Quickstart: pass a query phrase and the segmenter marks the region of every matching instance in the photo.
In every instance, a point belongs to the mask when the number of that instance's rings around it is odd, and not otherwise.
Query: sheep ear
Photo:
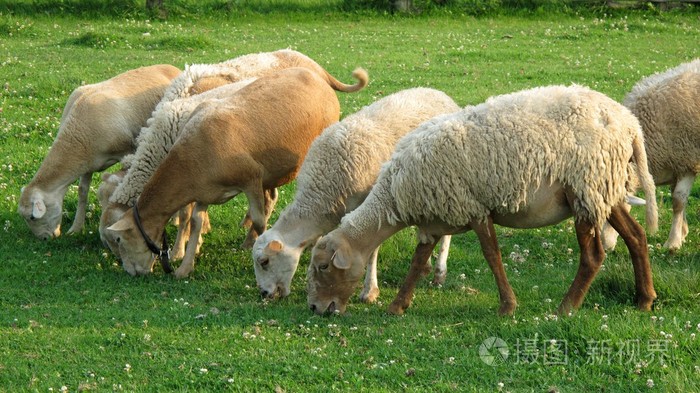
[[[273,241],[269,242],[265,249],[266,253],[270,255],[278,253],[283,249],[283,245],[280,241],[276,240],[271,240]]]
[[[46,212],[46,207],[43,201],[44,200],[38,200],[33,202],[32,212],[32,216],[36,219],[42,218]]]
[[[351,267],[351,263],[350,259],[342,251],[338,249],[333,254],[331,257],[331,263],[337,268],[342,270],[346,270]]]
[[[106,229],[109,231],[116,232],[122,232],[131,228],[133,226],[125,219],[123,218],[118,221]]]

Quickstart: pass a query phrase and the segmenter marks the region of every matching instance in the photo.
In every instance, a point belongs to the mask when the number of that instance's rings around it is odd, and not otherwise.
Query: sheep
[[[482,104],[426,122],[399,142],[390,160],[383,166],[376,183],[362,205],[343,218],[340,226],[316,242],[307,272],[307,303],[314,313],[343,312],[371,252],[384,240],[408,225],[418,226],[420,241],[415,251],[409,272],[401,289],[389,308],[389,313],[401,315],[410,304],[417,280],[427,269],[426,261],[439,236],[473,230],[479,239],[482,251],[495,277],[500,297],[499,314],[512,314],[516,306],[515,295],[506,278],[493,224],[516,228],[531,228],[551,225],[573,215],[581,254],[578,273],[557,310],[561,315],[579,307],[605,256],[600,239],[600,227],[606,219],[623,235],[634,265],[638,308],[649,311],[655,297],[644,230],[624,208],[628,162],[633,159],[637,164],[639,179],[647,196],[654,196],[655,187],[647,169],[643,135],[636,119],[626,108],[604,95],[579,85],[543,87],[491,98]],[[647,203],[648,224],[656,221],[656,204]]]
[[[359,81],[354,85],[346,85],[337,80],[313,60],[299,52],[285,49],[276,51],[245,55],[217,64],[200,64],[187,67],[181,76],[173,82],[154,112],[154,116],[148,122],[148,126],[140,136],[137,150],[135,154],[126,158],[125,161],[134,163],[115,190],[108,205],[102,205],[102,214],[111,217],[120,217],[120,213],[130,207],[141,192],[143,187],[181,133],[178,124],[183,124],[194,107],[181,100],[225,84],[252,79],[282,69],[293,67],[303,67],[311,70],[328,82],[331,87],[337,91],[350,92],[358,91],[366,86],[368,82],[367,73],[359,68],[353,74]],[[102,240],[110,245],[110,249],[117,249],[113,239],[109,238],[106,228],[116,221],[101,220],[100,233],[105,234]],[[243,245],[252,246],[254,234],[251,231]],[[266,205],[274,205],[268,194]],[[118,212],[110,211],[117,208]]]
[[[235,95],[237,91],[251,83],[255,79],[247,79],[234,83],[229,83],[193,96],[175,99],[170,102],[160,104],[148,126],[142,133],[142,137],[136,153],[125,157],[122,161],[122,171],[102,176],[103,181],[98,189],[99,200],[102,211],[99,228],[100,237],[103,243],[119,258],[118,246],[106,229],[119,220],[130,206],[123,198],[132,198],[131,194],[138,195],[147,180],[175,141],[180,135],[192,112],[201,104],[208,101],[215,101]],[[188,206],[178,216],[180,222],[177,239],[174,246],[173,258],[178,259],[184,256],[185,244],[189,231],[189,214],[192,210],[193,206]],[[141,180],[137,182],[132,179]]]
[[[649,169],[657,186],[671,184],[673,215],[669,236],[664,245],[670,252],[675,252],[681,247],[688,232],[688,226],[685,215],[688,197],[696,176],[700,169],[700,58],[660,73],[646,78],[637,83],[622,102],[638,118],[645,136],[645,142],[649,163]],[[614,249],[617,239],[617,234],[609,225],[605,225],[603,231],[603,244],[606,250]]]
[[[339,119],[340,108],[337,96],[326,80],[306,68],[291,68],[261,77],[231,97],[217,102],[205,102],[193,112],[179,139],[145,185],[140,196],[120,220],[107,229],[116,238],[124,269],[131,275],[151,273],[155,254],[167,255],[153,243],[165,241],[163,230],[170,216],[188,203],[197,202],[192,218],[195,223],[191,236],[198,236],[202,214],[210,204],[221,204],[242,192],[248,199],[252,229],[261,234],[266,227],[265,190],[272,190],[294,179],[312,141],[326,127]],[[182,264],[178,269],[194,265],[194,241],[190,240]]]
[[[61,235],[61,224],[63,200],[70,184],[79,178],[78,201],[75,218],[67,233],[76,233],[82,230],[85,220],[88,194],[93,172],[104,170],[119,161],[121,157],[133,151],[136,137],[172,80],[181,73],[179,69],[170,65],[160,64],[131,70],[99,83],[81,86],[74,90],[68,99],[62,114],[58,133],[48,153],[31,181],[22,189],[18,209],[19,214],[24,218],[34,235],[44,240]]]
[[[258,238],[253,247],[253,263],[257,282],[263,297],[286,296],[290,293],[290,285],[302,252],[319,237],[337,226],[344,215],[358,206],[368,194],[379,172],[381,164],[389,158],[398,139],[424,121],[437,115],[454,112],[461,108],[443,92],[426,88],[413,88],[396,93],[383,98],[327,128],[312,144],[299,172],[294,200],[280,215],[275,224]],[[360,297],[363,301],[373,302],[378,295],[376,272],[377,249],[370,260],[363,292]],[[444,282],[447,248],[443,247],[435,271],[435,283]],[[443,244],[449,246],[449,237]]]

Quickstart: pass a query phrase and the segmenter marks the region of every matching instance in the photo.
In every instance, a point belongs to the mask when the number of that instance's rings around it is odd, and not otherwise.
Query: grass
[[[368,69],[372,83],[363,92],[339,95],[343,113],[347,115],[382,96],[407,87],[428,86],[443,90],[462,105],[479,103],[489,96],[546,84],[584,83],[619,100],[642,77],[700,56],[698,14],[631,13],[519,16],[403,18],[334,13],[227,17],[210,15],[154,21],[137,18],[93,19],[16,13],[0,15],[0,255],[3,262],[0,290],[0,391],[287,391],[583,391],[700,391],[700,306],[698,188],[692,190],[688,212],[690,232],[685,246],[673,256],[661,248],[671,223],[668,187],[659,189],[661,231],[649,241],[658,302],[653,313],[640,313],[633,307],[633,276],[629,258],[623,246],[609,254],[581,309],[571,317],[558,318],[552,315],[576,271],[577,253],[571,220],[556,226],[527,231],[498,228],[506,269],[520,304],[513,318],[496,317],[498,303],[494,282],[472,233],[453,239],[447,281],[441,289],[422,283],[405,317],[391,317],[384,312],[401,283],[415,240],[410,229],[385,242],[380,253],[380,286],[383,291],[378,304],[364,306],[355,299],[344,316],[320,318],[306,308],[303,270],[294,279],[292,296],[277,302],[262,302],[257,294],[250,253],[238,248],[246,234],[236,225],[246,210],[243,197],[211,208],[213,231],[206,238],[193,277],[178,282],[158,269],[149,277],[129,277],[98,240],[99,204],[91,194],[91,212],[85,232],[44,242],[35,239],[15,210],[21,188],[32,178],[54,137],[67,96],[79,84],[101,81],[130,68],[157,63],[186,64],[222,61],[242,54],[290,47],[310,55],[340,79],[348,82],[351,70],[359,65]],[[490,336],[505,340],[509,357],[489,365],[479,356],[479,348]],[[73,186],[65,199],[64,229],[72,220],[77,198]],[[284,187],[278,211],[291,200],[294,188]]]

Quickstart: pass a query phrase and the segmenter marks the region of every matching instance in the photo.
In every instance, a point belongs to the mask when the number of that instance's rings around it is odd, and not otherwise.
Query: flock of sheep
[[[407,226],[418,228],[418,243],[405,281],[388,311],[400,315],[410,304],[417,280],[428,272],[433,249],[441,243],[433,281],[444,281],[451,234],[474,230],[499,289],[501,314],[512,314],[517,303],[503,266],[493,224],[516,228],[532,228],[551,225],[573,216],[580,253],[579,269],[558,310],[562,314],[579,307],[605,256],[605,250],[614,247],[618,233],[624,239],[634,265],[637,307],[649,311],[655,298],[644,229],[629,215],[630,204],[646,204],[646,227],[651,233],[658,227],[654,185],[670,184],[673,196],[673,219],[666,247],[673,252],[680,248],[688,232],[684,209],[700,163],[700,59],[641,80],[620,104],[600,93],[581,86],[548,86],[492,97],[482,104],[461,108],[443,92],[427,88],[412,88],[388,95],[339,121],[340,107],[336,92],[355,92],[367,86],[368,74],[359,68],[354,71],[355,85],[340,83],[312,59],[293,50],[244,55],[219,64],[190,65],[184,71],[162,64],[129,71],[103,82],[77,88],[67,100],[56,139],[33,179],[22,191],[18,209],[37,238],[59,237],[64,195],[71,183],[80,178],[77,212],[69,233],[82,230],[92,174],[121,161],[121,171],[103,174],[98,193],[102,213],[99,226],[101,240],[119,258],[128,274],[150,274],[158,257],[166,272],[172,272],[170,257],[182,260],[174,275],[183,278],[192,272],[203,234],[210,230],[207,205],[224,203],[241,192],[247,196],[249,209],[241,224],[250,229],[242,246],[251,247],[256,278],[262,297],[287,296],[303,250],[312,248],[307,275],[308,306],[316,313],[343,312],[360,279],[365,276],[360,300],[372,303],[378,296],[376,265],[380,243]],[[276,188],[297,179],[297,194],[270,229],[266,225],[277,200]],[[179,228],[172,250],[164,227],[172,220]],[[640,188],[646,201],[632,195]]]

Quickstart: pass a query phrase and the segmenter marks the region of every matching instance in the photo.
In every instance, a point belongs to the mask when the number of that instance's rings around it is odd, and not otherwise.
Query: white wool
[[[572,188],[579,201],[574,208],[577,217],[602,225],[612,208],[624,200],[628,163],[633,155],[632,142],[642,137],[638,122],[628,110],[604,95],[583,87],[574,85],[569,87],[557,86],[537,88],[491,98],[484,103],[424,124],[399,142],[391,159],[383,168],[373,190],[363,206],[346,217],[343,222],[361,231],[368,223],[385,221],[412,224],[430,222],[443,222],[460,228],[474,220],[484,220],[490,212],[516,213],[527,203],[529,194],[540,185],[557,181]]]
[[[357,206],[346,206],[346,202],[359,204],[369,192],[379,172],[381,164],[390,157],[398,140],[424,121],[437,115],[454,112],[460,109],[454,101],[444,93],[433,89],[423,88],[416,88],[401,91],[383,98],[327,128],[312,144],[301,168],[297,180],[297,190],[293,203],[281,214],[290,219],[328,216],[337,220],[348,211]]]
[[[688,173],[698,173],[700,169],[700,111],[700,58],[691,62],[680,65],[662,73],[653,75],[638,82],[624,99],[624,103],[639,120],[645,136],[650,172],[658,182],[670,182],[668,175],[678,177]],[[668,178],[662,179],[662,174]]]

